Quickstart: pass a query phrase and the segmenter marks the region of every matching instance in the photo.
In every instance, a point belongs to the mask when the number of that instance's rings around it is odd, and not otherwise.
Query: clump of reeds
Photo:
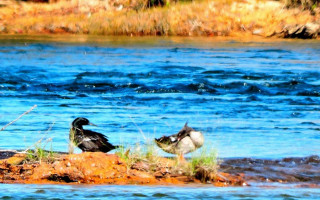
[[[123,159],[124,159],[127,165],[128,169],[130,169],[135,165],[138,163],[142,163],[146,165],[149,171],[155,171],[157,167],[160,163],[159,162],[160,157],[158,153],[158,149],[156,149],[156,145],[150,140],[145,144],[143,145],[139,143],[137,143],[133,146],[127,145],[126,149],[122,146],[120,146],[120,147],[116,153],[116,155],[117,155]]]
[[[38,162],[41,164],[42,161],[47,162],[52,162],[54,161],[56,156],[52,148],[52,138],[49,138],[44,141],[42,139],[35,143],[34,145],[34,149],[30,149],[26,150],[27,160],[27,162]],[[49,143],[50,143],[50,150],[46,150],[46,148]]]
[[[162,158],[159,154],[159,149],[153,141],[149,140],[146,144],[142,144],[138,143],[134,146],[125,148],[123,147],[119,148],[116,154],[125,160],[128,170],[133,169],[137,169],[143,171],[147,171],[150,173],[155,173],[159,171],[164,171],[169,174],[176,176],[177,175],[185,175],[190,177],[194,177],[204,182],[214,180],[218,171],[219,165],[217,158],[217,154],[215,149],[204,147],[196,152],[192,154],[191,158],[184,161],[180,161],[177,156],[172,159],[166,158]]]
[[[202,147],[199,151],[192,154],[190,161],[190,174],[194,176],[203,182],[209,181],[215,179],[218,172],[219,164],[217,156],[217,152],[215,149],[207,147]]]

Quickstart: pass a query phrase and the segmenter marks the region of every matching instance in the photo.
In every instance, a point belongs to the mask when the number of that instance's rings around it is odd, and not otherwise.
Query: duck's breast
[[[176,149],[176,154],[186,154],[195,150],[196,148],[193,142],[189,136],[188,136],[186,137],[185,137],[181,140],[179,142]]]
[[[202,133],[198,131],[191,131],[190,133],[190,137],[196,147],[196,148],[200,148],[204,143],[204,138]]]

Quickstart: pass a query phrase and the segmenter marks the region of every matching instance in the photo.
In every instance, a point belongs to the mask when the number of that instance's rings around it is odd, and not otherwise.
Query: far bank
[[[165,5],[154,5],[150,6],[147,1],[129,1],[125,0],[117,1],[86,1],[74,0],[70,1],[63,0],[53,3],[40,3],[20,2],[10,1],[10,4],[0,7],[0,34],[58,34],[103,35],[148,36],[189,36],[224,37],[246,38],[255,37],[267,38],[271,37],[278,38],[318,38],[320,27],[319,8],[317,7],[311,10],[300,7],[287,8],[283,2],[277,1],[242,1],[213,0],[185,2],[166,2]]]

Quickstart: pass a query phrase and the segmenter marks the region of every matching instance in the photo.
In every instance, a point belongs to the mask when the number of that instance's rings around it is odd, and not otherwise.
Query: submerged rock
[[[320,187],[319,183],[320,179],[320,161],[319,156],[315,155],[314,156],[304,157],[300,157],[286,158],[274,160],[266,159],[243,158],[235,159],[227,159],[222,162],[220,166],[220,171],[225,172],[231,174],[245,174],[244,179],[249,182],[278,182],[283,183],[316,184]]]

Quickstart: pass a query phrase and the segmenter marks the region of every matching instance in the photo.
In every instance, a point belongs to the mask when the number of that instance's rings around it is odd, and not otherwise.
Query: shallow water
[[[3,138],[0,142],[0,149],[24,149],[32,146],[41,138],[53,138],[52,142],[43,143],[48,150],[67,151],[69,127],[74,118],[81,116],[88,118],[99,127],[86,127],[107,135],[112,143],[117,144],[133,145],[138,142],[145,143],[145,139],[175,133],[188,121],[191,127],[203,131],[207,145],[216,148],[220,157],[251,157],[273,159],[295,156],[319,155],[320,124],[319,117],[320,105],[320,41],[261,41],[255,42],[217,41],[206,38],[95,38],[77,37],[67,38],[0,36],[0,62],[2,73],[0,73],[0,127],[5,125],[36,104],[38,107],[1,132]],[[18,185],[1,185],[0,199],[36,199],[40,198],[59,199],[75,198],[80,199],[95,199],[113,197],[121,199],[161,198],[165,199],[196,198],[237,199],[315,199],[320,197],[319,189],[300,188],[288,184],[269,188],[254,186],[249,188],[175,187],[119,186]]]
[[[254,187],[235,187],[231,188],[203,187],[196,187],[156,186],[92,186],[60,185],[1,185],[0,199],[21,199],[25,200],[48,199],[53,199],[57,200],[61,199],[106,199],[110,198],[117,199],[193,199],[236,199],[257,199],[261,200],[268,199],[295,200],[293,199],[316,199],[320,198],[320,193],[319,189],[307,188],[297,188],[293,185],[285,188],[280,188],[276,185],[268,188]],[[22,189],[25,192],[21,192]]]

